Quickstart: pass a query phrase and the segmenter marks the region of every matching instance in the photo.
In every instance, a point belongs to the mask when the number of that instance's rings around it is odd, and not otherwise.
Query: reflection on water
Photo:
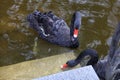
[[[79,53],[82,50],[86,48],[93,48],[97,50],[99,54],[100,55],[104,55],[106,54],[108,50],[108,46],[110,45],[111,37],[112,34],[115,28],[115,27],[120,19],[120,0],[59,0],[61,1],[55,0],[1,0],[0,3],[0,52],[0,66],[11,64],[33,59],[40,58],[53,55],[60,54],[65,52],[74,51],[75,53]],[[70,23],[73,12],[77,10],[81,12],[83,17],[82,22],[82,27],[80,31],[79,36],[80,47],[76,49],[73,50],[68,48],[62,47],[52,44],[49,43],[41,39],[35,31],[30,28],[26,19],[27,14],[28,14],[34,11],[36,9],[37,9],[43,12],[48,11],[52,11],[58,16],[64,19],[68,24]]]

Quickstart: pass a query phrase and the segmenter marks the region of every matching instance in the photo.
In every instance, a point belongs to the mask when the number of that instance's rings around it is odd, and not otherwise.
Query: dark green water
[[[32,60],[35,59],[49,56],[63,53],[73,51],[77,54],[82,50],[86,48],[92,48],[97,50],[100,56],[102,55],[105,56],[108,52],[112,34],[117,24],[120,20],[120,0],[0,0],[0,66],[3,66],[16,63],[21,62],[28,60]],[[79,33],[79,37],[80,47],[76,49],[72,49],[58,46],[47,42],[38,37],[38,34],[32,29],[30,29],[26,20],[26,16],[30,13],[34,11],[36,9],[37,9],[43,12],[48,11],[52,11],[58,16],[64,19],[68,24],[69,26],[73,12],[77,11],[81,12],[83,17],[82,22],[82,27]]]

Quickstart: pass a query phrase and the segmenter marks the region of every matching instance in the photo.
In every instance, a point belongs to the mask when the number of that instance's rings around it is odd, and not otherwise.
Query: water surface
[[[111,40],[111,37],[117,24],[120,19],[120,0],[58,0],[10,0],[1,0],[0,3],[0,66],[3,66],[16,63],[21,62],[28,60],[32,60],[35,59],[54,55],[72,51],[76,53],[77,54],[82,50],[88,48],[92,48],[97,50],[100,56],[104,56],[107,54]],[[41,39],[38,35],[33,29],[29,28],[28,22],[26,20],[26,16],[30,13],[34,11],[36,8],[42,12],[48,11],[52,11],[58,16],[64,19],[67,23],[69,25],[71,20],[72,14],[76,11],[80,11],[82,14],[82,28],[80,29],[79,36],[80,47],[76,49],[72,49],[64,47],[61,47],[47,42]]]

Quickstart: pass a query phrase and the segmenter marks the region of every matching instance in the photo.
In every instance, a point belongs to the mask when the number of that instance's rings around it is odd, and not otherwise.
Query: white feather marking
[[[41,31],[42,31],[43,35],[47,37],[48,36],[50,36],[50,34],[45,34],[45,33],[44,29],[40,27]]]

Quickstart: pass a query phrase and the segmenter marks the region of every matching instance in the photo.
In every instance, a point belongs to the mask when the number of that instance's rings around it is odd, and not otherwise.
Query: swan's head
[[[81,21],[82,17],[80,12],[78,11],[76,11],[73,15],[71,22],[70,29],[71,42],[71,46],[69,47],[74,48],[75,48],[79,46],[78,37],[79,30],[81,26]]]
[[[78,63],[74,60],[70,60],[66,62],[66,63],[61,66],[61,70],[62,68],[63,70],[69,68],[71,68],[77,65]]]
[[[86,60],[87,58],[87,62],[86,65],[90,65],[94,66],[98,61],[98,55],[96,51],[92,49],[87,49],[83,51],[82,51],[76,59],[67,61],[66,63],[61,66],[61,69],[65,69],[70,67],[74,67],[75,66],[81,62]]]

